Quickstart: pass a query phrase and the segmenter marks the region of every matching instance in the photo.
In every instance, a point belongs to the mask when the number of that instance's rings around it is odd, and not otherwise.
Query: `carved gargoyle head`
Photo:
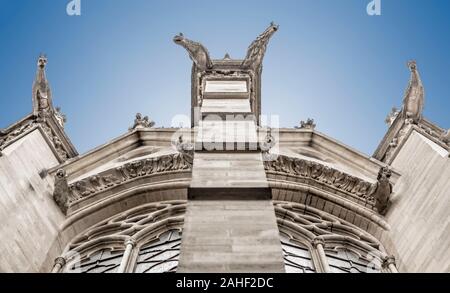
[[[392,171],[387,167],[382,167],[379,172],[378,175],[377,180],[385,179],[389,180],[392,175]]]
[[[176,44],[181,45],[181,44],[185,39],[184,35],[181,33],[180,33],[174,37],[173,40]]]
[[[275,32],[279,29],[279,25],[277,25],[273,22],[271,22],[269,28],[267,29],[273,32]]]
[[[65,170],[61,169],[60,169],[56,172],[56,176],[58,179],[62,179],[65,178],[66,174]]]
[[[415,60],[412,60],[408,62],[408,69],[409,67],[411,71],[415,71],[417,68],[417,64]]]
[[[38,59],[38,60],[37,64],[39,68],[44,69],[48,61],[46,56],[42,54],[41,54]]]
[[[209,53],[205,47],[201,44],[188,39],[184,37],[185,36],[181,33],[172,38],[175,44],[179,45],[186,49],[191,59],[198,68],[202,71],[212,68],[213,64],[209,56]]]

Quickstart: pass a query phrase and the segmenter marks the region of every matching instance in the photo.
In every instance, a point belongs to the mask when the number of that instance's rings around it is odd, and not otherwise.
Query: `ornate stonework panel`
[[[340,192],[350,194],[356,198],[365,201],[372,207],[375,203],[375,199],[370,196],[370,189],[372,188],[372,184],[356,177],[344,173],[340,171],[324,165],[311,161],[280,155],[276,160],[264,162],[266,172],[268,173],[283,174],[294,177],[306,179],[322,184]]]
[[[103,191],[136,179],[154,175],[157,174],[162,174],[180,171],[186,171],[191,169],[192,165],[192,152],[184,152],[163,156],[133,161],[122,166],[108,170],[81,180],[71,183],[69,188],[73,191],[70,197],[70,202],[73,203],[85,199]]]

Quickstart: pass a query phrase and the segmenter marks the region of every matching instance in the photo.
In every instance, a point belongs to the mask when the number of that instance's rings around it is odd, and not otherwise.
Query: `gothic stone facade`
[[[80,156],[64,132],[65,117],[53,104],[50,86],[45,75],[46,56],[39,57],[36,79],[33,85],[33,113],[0,132],[0,190],[1,248],[0,272],[299,272],[450,272],[448,249],[450,242],[449,210],[450,188],[449,133],[423,117],[424,90],[415,61],[409,63],[411,78],[400,110],[394,109],[387,119],[389,128],[374,155],[369,157],[317,131],[313,120],[302,121],[298,127],[269,129],[260,125],[262,62],[269,40],[279,28],[273,23],[251,44],[244,60],[236,60],[227,55],[222,60],[211,60],[206,47],[179,34],[173,41],[186,49],[192,61],[192,128],[158,128],[150,119],[139,114],[127,133]]]

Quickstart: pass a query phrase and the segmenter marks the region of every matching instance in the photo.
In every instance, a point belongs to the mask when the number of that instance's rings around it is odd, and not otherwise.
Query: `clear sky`
[[[61,106],[68,119],[66,131],[79,152],[83,153],[124,133],[132,125],[135,113],[140,112],[151,117],[158,126],[170,126],[174,114],[190,114],[190,77],[191,63],[185,51],[172,42],[173,36],[181,31],[189,38],[203,43],[209,50],[212,58],[222,58],[227,51],[234,58],[243,58],[250,43],[274,20],[281,28],[270,42],[264,62],[262,97],[263,114],[280,114],[280,126],[293,127],[310,117],[316,120],[318,130],[367,154],[372,154],[387,129],[384,120],[392,106],[400,106],[410,76],[406,64],[409,59],[416,59],[426,91],[425,116],[443,128],[450,128],[450,16],[450,0],[382,0],[381,16],[367,16],[366,7],[370,0],[269,0],[224,1],[202,0],[82,0],[81,16],[68,16],[65,9],[70,0],[0,0],[0,87],[0,128],[4,128],[32,111],[31,88],[36,68],[36,59],[40,52],[45,52],[49,59],[47,75],[53,89],[53,104]]]

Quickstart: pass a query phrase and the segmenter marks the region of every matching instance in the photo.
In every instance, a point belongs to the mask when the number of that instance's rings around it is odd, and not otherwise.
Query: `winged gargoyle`
[[[266,50],[269,41],[273,34],[278,30],[279,26],[272,22],[268,28],[259,36],[251,44],[248,49],[246,57],[241,65],[245,68],[248,68],[256,71],[260,69]]]
[[[378,211],[381,215],[385,215],[387,211],[389,204],[390,195],[392,194],[393,188],[392,184],[390,183],[390,179],[392,172],[388,167],[382,167],[378,174],[377,181],[372,187],[371,192],[370,190],[369,195],[375,199],[375,206]]]
[[[424,89],[419,73],[417,69],[417,65],[415,61],[408,62],[408,66],[411,72],[411,76],[409,84],[407,89],[405,95],[403,102],[403,112],[404,118],[413,123],[416,124],[422,119],[422,115],[424,104],[424,99],[425,93]]]
[[[38,59],[37,66],[38,64],[37,72],[35,80],[33,84],[33,113],[35,117],[40,117],[45,119],[45,116],[52,111],[53,107],[52,102],[52,98],[51,89],[49,84],[46,78],[45,69],[47,62],[47,57],[41,54]]]
[[[174,42],[179,45],[185,48],[188,52],[190,58],[194,63],[200,71],[205,71],[208,69],[212,68],[213,65],[208,52],[206,48],[201,44],[188,39],[184,37],[182,33],[174,37]]]

